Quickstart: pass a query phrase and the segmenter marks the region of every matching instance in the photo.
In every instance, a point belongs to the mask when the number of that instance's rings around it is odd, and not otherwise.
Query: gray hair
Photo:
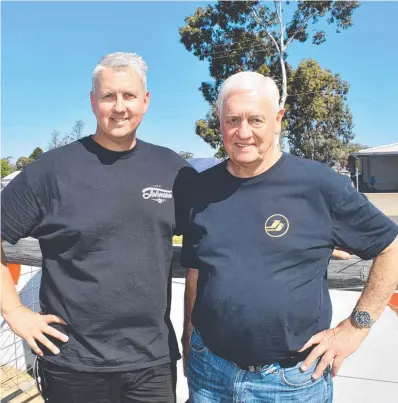
[[[275,82],[272,78],[263,76],[262,74],[256,72],[244,71],[235,74],[227,78],[222,85],[216,102],[216,106],[221,114],[223,102],[231,93],[238,91],[251,91],[258,92],[270,100],[276,113],[280,110],[279,103],[280,96],[278,88]]]
[[[97,79],[100,72],[108,68],[111,68],[116,70],[121,69],[128,67],[132,68],[140,77],[145,91],[147,90],[147,82],[146,75],[148,67],[146,63],[143,58],[138,55],[134,53],[116,52],[118,53],[109,54],[105,55],[96,66],[93,72],[92,77],[92,90],[95,95],[96,83]]]

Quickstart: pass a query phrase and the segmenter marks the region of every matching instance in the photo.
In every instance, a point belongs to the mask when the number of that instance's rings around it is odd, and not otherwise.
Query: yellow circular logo
[[[265,232],[271,237],[280,237],[284,235],[288,232],[289,228],[289,223],[288,219],[284,216],[280,214],[274,214],[267,219],[265,223]]]

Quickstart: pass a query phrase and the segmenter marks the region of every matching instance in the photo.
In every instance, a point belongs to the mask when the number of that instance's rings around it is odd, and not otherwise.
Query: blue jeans
[[[311,376],[316,367],[318,361],[307,371],[303,373],[299,370],[301,362],[291,368],[281,368],[277,363],[265,366],[259,372],[251,372],[240,369],[235,364],[213,354],[205,345],[201,339],[197,330],[192,333],[187,372],[190,399],[190,403],[294,403],[331,403],[333,396],[332,379],[329,367],[317,381],[312,381]]]

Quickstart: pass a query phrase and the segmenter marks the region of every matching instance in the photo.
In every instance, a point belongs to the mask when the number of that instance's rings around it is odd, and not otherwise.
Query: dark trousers
[[[49,403],[169,403],[176,403],[176,391],[177,371],[175,362],[153,367],[125,372],[82,372],[76,371],[40,360],[41,382],[45,401]]]

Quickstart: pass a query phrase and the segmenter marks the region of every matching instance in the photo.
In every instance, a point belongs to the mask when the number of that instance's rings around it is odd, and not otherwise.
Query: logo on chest
[[[288,219],[284,216],[280,214],[274,214],[267,219],[265,223],[265,231],[268,236],[273,237],[280,237],[284,235],[288,232],[289,228],[289,223]]]
[[[148,187],[142,190],[142,195],[143,199],[147,200],[151,200],[161,204],[165,202],[173,197],[172,192],[172,190],[168,190],[164,189],[159,185],[155,185],[151,187]]]

